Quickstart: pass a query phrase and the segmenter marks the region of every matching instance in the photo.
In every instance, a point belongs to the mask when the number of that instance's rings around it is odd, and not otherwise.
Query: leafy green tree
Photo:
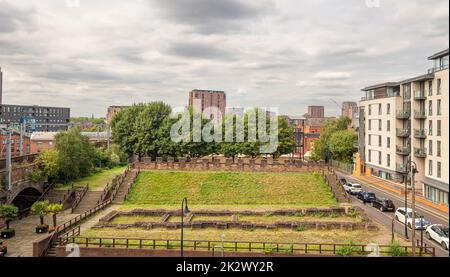
[[[63,207],[63,205],[59,204],[51,204],[47,206],[47,212],[51,214],[52,214],[53,223],[53,227],[56,228],[57,224],[57,215],[62,211]]]
[[[312,159],[316,161],[322,160],[328,162],[333,159],[337,159],[338,161],[347,162],[352,159],[354,142],[355,142],[358,137],[349,135],[354,131],[348,130],[348,127],[351,122],[351,119],[347,117],[340,117],[340,118],[326,122],[324,129],[320,136],[319,140],[315,141],[312,153]],[[340,143],[345,144],[337,146],[339,143],[339,138],[346,139]],[[332,139],[334,134],[338,133],[334,139]],[[351,148],[352,152],[346,151]],[[352,136],[355,140],[351,141]],[[348,132],[350,134],[346,134],[344,131]],[[333,145],[330,144],[333,142]]]
[[[1,206],[0,207],[0,218],[1,218],[5,221],[6,225],[6,230],[9,231],[10,229],[10,222],[14,220],[18,217],[19,209],[15,205],[11,204],[6,204]]]
[[[351,163],[353,159],[354,148],[354,144],[357,140],[357,136],[355,132],[347,130],[340,130],[332,134],[329,141],[329,147],[332,159],[335,160],[348,163]]]
[[[278,147],[276,152],[274,153],[274,157],[278,157],[282,155],[289,154],[293,153],[295,149],[295,144],[294,133],[287,120],[281,117],[278,117]]]
[[[93,172],[94,168],[95,149],[93,145],[91,145],[87,137],[82,136],[79,128],[73,128],[68,131],[59,133],[55,137],[55,144],[58,155],[59,171],[59,176],[61,180],[68,181],[87,176]]]
[[[59,158],[58,151],[55,149],[50,149],[44,151],[40,153],[36,160],[37,168],[36,166],[35,174],[39,174],[40,176],[40,180],[33,180],[36,181],[40,181],[44,178],[43,177],[47,176],[50,182],[57,180],[59,173],[59,163],[58,156]]]
[[[38,215],[40,218],[40,226],[44,226],[44,218],[46,214],[47,216],[48,211],[47,209],[49,205],[49,201],[47,200],[45,201],[38,201],[33,204],[31,208],[31,213],[34,215]]]

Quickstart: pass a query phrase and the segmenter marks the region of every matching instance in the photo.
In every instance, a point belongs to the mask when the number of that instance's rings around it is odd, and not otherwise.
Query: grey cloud
[[[167,54],[192,59],[201,59],[224,60],[232,60],[235,54],[231,52],[214,45],[210,44],[203,43],[181,42],[173,42],[164,50]]]
[[[253,20],[262,16],[269,14],[274,8],[274,3],[266,0],[256,4],[255,1],[231,0],[226,1],[218,0],[172,0],[168,1],[148,0],[153,8],[156,8],[162,12],[164,18],[178,24],[184,24],[194,28],[196,32],[206,34],[232,32],[238,32],[248,27],[243,21]]]
[[[34,9],[20,9],[6,2],[0,2],[0,33],[11,33],[16,31],[20,29],[22,25],[29,25],[32,19],[32,15],[34,14]]]

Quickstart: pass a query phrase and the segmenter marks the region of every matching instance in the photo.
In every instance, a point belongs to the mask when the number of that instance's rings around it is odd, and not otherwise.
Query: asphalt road
[[[355,196],[351,196],[351,203],[364,209],[367,215],[377,222],[387,227],[390,231],[392,227],[392,222],[394,222],[394,232],[403,236],[405,235],[405,225],[395,220],[393,212],[386,213],[374,208],[369,204],[364,204]],[[350,182],[356,182],[362,185],[363,190],[375,193],[377,197],[386,198],[392,200],[396,208],[404,206],[404,198],[381,189],[377,187],[360,181],[355,179],[350,176],[336,172],[339,177],[343,177]],[[442,224],[448,226],[449,224],[448,215],[446,216],[441,213],[436,213],[427,208],[417,205],[416,207],[416,211],[423,215],[425,219],[429,221],[433,224]],[[441,257],[449,257],[449,251],[442,249],[441,245],[432,240],[428,240],[423,231],[423,240],[427,245],[435,247],[436,256]],[[421,238],[421,234],[420,230],[416,230],[416,240]],[[411,237],[411,229],[408,228],[408,237]]]

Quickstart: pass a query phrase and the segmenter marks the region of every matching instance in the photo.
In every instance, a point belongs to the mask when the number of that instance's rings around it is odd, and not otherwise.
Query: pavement
[[[396,238],[405,238],[405,226],[404,224],[394,220],[394,213],[384,213],[374,208],[369,204],[364,204],[354,196],[350,196],[350,200],[351,204],[363,208],[369,217],[380,224],[384,225],[390,231],[394,222],[394,231]],[[400,207],[404,206],[404,197],[382,187],[370,183],[358,178],[343,173],[335,172],[340,177],[344,177],[347,181],[360,183],[364,191],[370,191],[376,194],[378,197],[391,199],[396,207]],[[426,219],[434,224],[441,224],[449,226],[449,215],[444,213],[440,210],[436,210],[422,203],[416,203],[416,211],[423,215]],[[429,246],[435,247],[437,257],[449,257],[449,251],[442,249],[441,245],[431,240],[428,240],[425,236],[425,232],[423,232],[423,241]],[[416,229],[416,240],[421,238],[421,232]],[[408,227],[408,237],[411,238],[411,231]],[[408,201],[408,208],[411,204]]]

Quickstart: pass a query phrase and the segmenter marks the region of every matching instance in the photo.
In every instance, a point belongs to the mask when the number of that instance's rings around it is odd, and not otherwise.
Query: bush
[[[297,232],[302,232],[306,230],[304,226],[298,226],[296,229]]]
[[[294,245],[290,244],[287,248],[288,249],[285,249],[284,253],[287,254],[293,254],[294,250]]]
[[[389,255],[393,257],[403,257],[407,256],[407,254],[404,249],[399,243],[400,242],[392,242],[389,247]]]
[[[336,253],[339,256],[344,257],[348,257],[357,252],[357,247],[355,246],[354,245],[353,241],[349,241],[348,244],[348,245],[343,246],[338,249]]]

